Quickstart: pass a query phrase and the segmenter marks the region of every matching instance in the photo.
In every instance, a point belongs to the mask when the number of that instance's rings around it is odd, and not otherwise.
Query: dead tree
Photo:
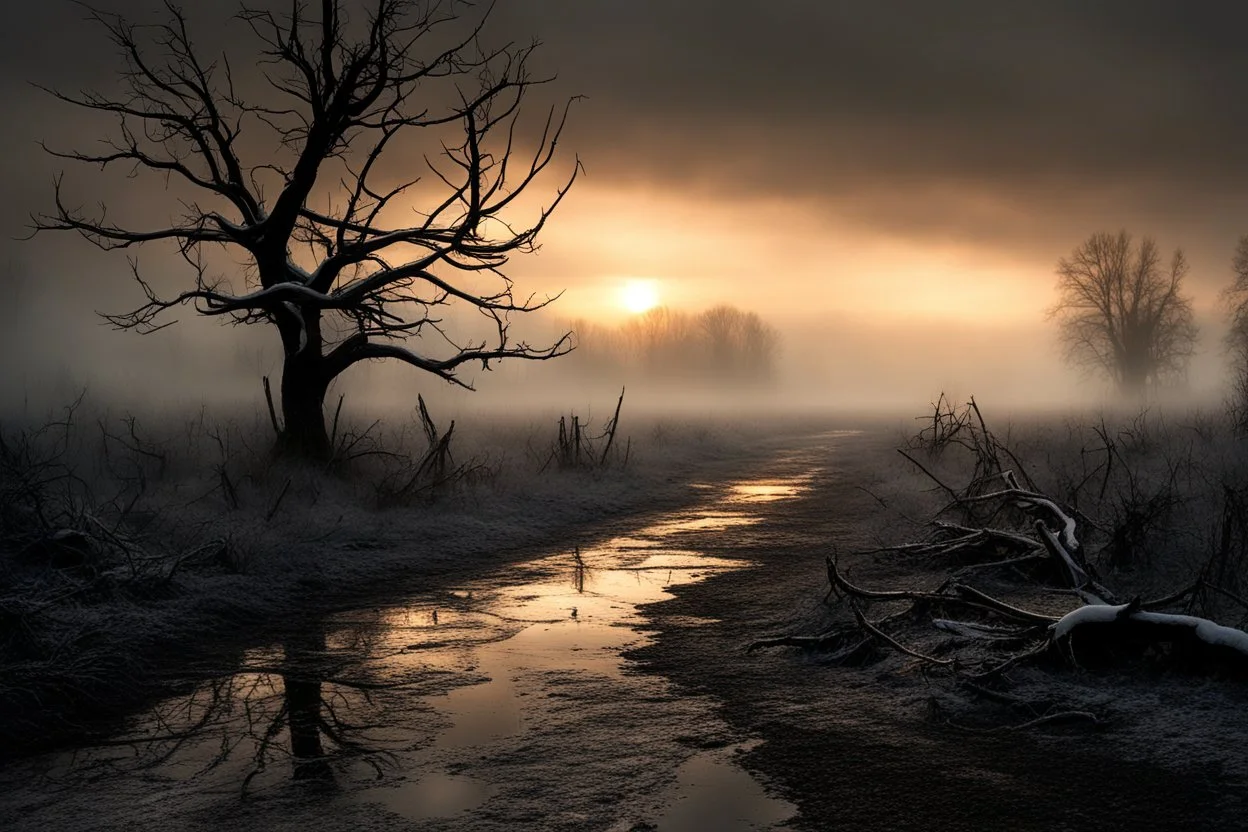
[[[57,176],[54,211],[33,216],[35,231],[74,231],[103,250],[128,249],[147,243],[169,243],[190,268],[192,287],[166,296],[130,263],[146,301],[131,311],[103,316],[118,328],[150,333],[172,323],[161,314],[181,305],[241,324],[272,323],[282,344],[280,449],[325,459],[332,453],[323,412],[328,385],[360,361],[395,359],[467,388],[458,371],[473,361],[487,369],[495,359],[550,359],[570,350],[568,336],[538,347],[516,339],[509,332],[510,316],[547,306],[552,297],[516,296],[504,269],[513,254],[533,252],[542,228],[580,173],[579,159],[558,183],[548,204],[519,219],[513,212],[552,163],[569,107],[549,109],[528,140],[520,116],[527,93],[549,79],[533,77],[528,66],[535,46],[486,48],[481,39],[488,12],[475,25],[461,17],[456,0],[374,0],[366,15],[351,21],[341,0],[321,0],[318,15],[299,1],[284,15],[246,6],[237,16],[257,48],[244,62],[257,71],[237,72],[228,55],[209,59],[195,49],[183,11],[166,2],[166,22],[147,26],[88,7],[89,14],[115,44],[124,62],[117,91],[49,92],[62,101],[115,118],[115,130],[99,150],[47,150],[63,160],[127,168],[163,181],[183,213],[162,227],[143,228],[70,203]],[[443,326],[440,310],[453,303],[483,314],[489,335],[456,337]],[[231,255],[224,275],[210,265],[210,254],[221,248]],[[229,270],[241,258],[247,268]]]
[[[631,438],[626,441],[623,457],[619,460],[618,447],[615,443],[625,391],[622,387],[611,419],[607,421],[598,435],[593,434],[589,420],[583,421],[575,414],[559,417],[557,437],[549,455],[541,467],[543,471],[554,461],[560,468],[593,469],[604,469],[615,459],[622,467],[627,465],[631,442]],[[613,447],[618,451],[615,458],[611,453]]]

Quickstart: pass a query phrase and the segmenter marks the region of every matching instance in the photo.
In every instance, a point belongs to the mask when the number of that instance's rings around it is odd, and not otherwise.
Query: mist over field
[[[348,395],[348,411],[365,418],[375,404],[394,416],[413,408],[417,394],[454,409],[555,411],[605,405],[626,385],[630,406],[725,414],[734,409],[911,413],[943,391],[1013,411],[1094,408],[1115,402],[1115,390],[1103,378],[1064,364],[1054,325],[1039,307],[1018,311],[1021,320],[967,322],[904,314],[891,319],[840,310],[772,311],[761,305],[755,314],[777,337],[768,373],[747,378],[701,373],[694,367],[682,376],[661,363],[649,366],[628,357],[622,344],[594,342],[594,331],[614,331],[646,316],[612,308],[602,320],[575,315],[576,290],[571,290],[545,310],[517,318],[514,331],[536,343],[551,342],[571,330],[580,345],[570,355],[545,362],[500,361],[485,370],[473,365],[463,374],[476,391],[466,391],[408,367],[375,363],[358,365],[337,381],[333,392]],[[196,316],[189,308],[172,312],[177,324],[148,336],[114,330],[95,313],[134,306],[142,296],[119,255],[103,255],[66,238],[56,247],[44,238],[5,245],[23,256],[11,255],[3,271],[10,295],[0,311],[0,387],[8,410],[21,403],[40,412],[69,402],[86,388],[94,401],[116,408],[195,410],[204,405],[236,413],[263,410],[262,376],[279,377],[281,348],[274,334],[262,327],[234,326]],[[1196,309],[1202,335],[1185,382],[1152,398],[1170,403],[1219,407],[1227,395],[1229,364],[1221,339],[1226,330],[1226,314],[1216,305]],[[715,306],[751,309],[741,298],[727,293],[668,307],[691,319]],[[451,319],[462,334],[484,331],[473,314],[451,309]],[[73,250],[80,265],[33,256],[40,248]],[[175,285],[186,265],[171,263],[167,279]],[[615,362],[594,361],[613,350],[619,353]]]
[[[1224,290],[1246,203],[1237,158],[1223,137],[1234,134],[1238,108],[1223,105],[1206,78],[1239,79],[1242,57],[1220,42],[1230,8],[1184,22],[1185,39],[1154,41],[1151,34],[1172,28],[1162,12],[1134,16],[1128,38],[1109,38],[1111,13],[1061,5],[1002,19],[978,2],[949,17],[894,3],[902,29],[887,37],[891,12],[807,9],[789,3],[766,15],[744,4],[598,5],[591,10],[549,4],[501,4],[492,26],[518,42],[539,35],[538,68],[558,73],[541,105],[580,93],[563,144],[585,162],[586,173],[544,231],[540,251],[508,266],[520,295],[563,296],[514,330],[548,338],[573,319],[615,325],[628,316],[616,293],[630,279],[655,281],[661,305],[692,316],[723,303],[755,312],[782,335],[770,405],[891,408],[924,403],[943,389],[1014,407],[1099,403],[1113,386],[1064,364],[1048,309],[1056,302],[1054,264],[1090,233],[1124,228],[1185,249],[1192,266],[1187,283],[1201,332],[1197,357],[1171,398],[1218,402],[1226,385]],[[38,7],[4,35],[5,93],[24,117],[5,122],[0,164],[9,198],[3,208],[4,348],[0,379],[6,401],[66,399],[85,386],[98,397],[259,406],[260,375],[276,376],[281,352],[275,334],[200,320],[187,308],[172,312],[182,323],[147,339],[110,331],[91,313],[125,311],[143,300],[125,260],[134,253],[156,286],[173,291],[192,279],[188,267],[166,247],[103,254],[72,236],[46,234],[25,242],[31,215],[49,210],[53,177],[63,170],[70,205],[108,204],[111,215],[157,223],[177,207],[159,177],[128,179],[120,169],[102,174],[46,155],[38,143],[63,151],[82,137],[88,150],[110,123],[55,100],[35,84],[68,91],[109,86],[116,55],[82,15]],[[634,378],[565,379],[554,362],[472,373],[479,399],[573,407],[582,385],[645,387]],[[359,367],[340,380],[354,400],[411,401],[415,395],[460,397],[433,378]],[[206,50],[220,49],[244,33],[205,12],[191,15]],[[64,60],[41,61],[22,32],[56,29]],[[109,6],[151,22],[157,10],[137,1]],[[897,40],[935,31],[926,49],[896,51]],[[755,54],[761,75],[745,73],[739,54]],[[648,56],[643,68],[625,60],[636,48]],[[462,312],[455,325],[473,333],[473,316]],[[1107,38],[1113,59],[1093,59]],[[1215,87],[1235,101],[1234,83]]]
[[[805,316],[770,315],[763,320],[778,333],[774,368],[764,379],[674,377],[662,367],[624,366],[626,357],[589,372],[588,346],[563,358],[541,363],[499,362],[486,371],[474,366],[464,375],[476,389],[463,390],[404,366],[358,365],[340,379],[332,391],[348,396],[349,410],[364,419],[375,404],[393,415],[414,407],[417,394],[456,409],[556,411],[606,405],[626,385],[629,404],[651,410],[707,411],[723,416],[735,409],[907,414],[920,411],[941,391],[1013,411],[1096,408],[1115,402],[1114,390],[1101,379],[1064,365],[1052,326],[1039,315],[1033,324],[967,327],[939,321],[909,320],[878,322],[836,312]],[[93,400],[117,408],[193,410],[206,406],[234,413],[265,408],[261,378],[280,374],[280,346],[272,334],[259,328],[230,327],[181,311],[177,325],[148,336],[112,330],[93,313],[135,301],[135,288],[118,274],[93,307],[84,292],[70,296],[44,288],[36,277],[18,276],[12,298],[2,309],[0,383],[8,410],[22,401],[40,411],[69,402],[86,388]],[[1227,394],[1228,367],[1220,342],[1224,319],[1210,314],[1203,321],[1202,351],[1191,364],[1186,386],[1154,396],[1168,403],[1219,407]],[[549,342],[576,325],[556,305],[535,320],[519,322],[517,329]]]

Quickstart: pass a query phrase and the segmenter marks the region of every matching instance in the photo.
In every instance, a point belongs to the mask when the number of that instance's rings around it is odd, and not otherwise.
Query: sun
[[[643,313],[659,305],[659,295],[658,284],[656,280],[633,279],[625,282],[618,293],[621,305],[630,312],[636,314]]]

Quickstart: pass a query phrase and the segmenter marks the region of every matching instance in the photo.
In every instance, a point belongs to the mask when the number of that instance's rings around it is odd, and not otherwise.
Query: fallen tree
[[[885,564],[888,574],[908,576],[887,586],[872,586],[847,574],[835,552],[826,559],[831,626],[816,634],[790,633],[753,641],[749,650],[785,646],[824,651],[825,662],[861,666],[895,655],[927,675],[944,674],[957,686],[1022,712],[1027,719],[1010,727],[1029,727],[1073,719],[1098,723],[1104,720],[1095,712],[1063,710],[1018,699],[1009,692],[1011,671],[1026,665],[1062,670],[1097,667],[1173,669],[1241,678],[1248,675],[1248,633],[1194,613],[1199,599],[1214,593],[1248,609],[1248,602],[1209,580],[1219,570],[1204,568],[1194,582],[1152,601],[1134,597],[1122,602],[1086,555],[1082,526],[1096,527],[1077,510],[1039,490],[1012,452],[989,431],[973,399],[961,413],[949,407],[942,396],[930,425],[901,453],[948,498],[935,513],[922,540],[855,552],[855,564]],[[934,458],[955,444],[970,452],[974,464],[970,482],[958,489],[941,480],[919,457]]]

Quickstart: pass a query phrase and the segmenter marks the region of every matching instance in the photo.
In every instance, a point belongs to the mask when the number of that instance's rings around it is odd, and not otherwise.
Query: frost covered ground
[[[536,671],[537,666],[492,659],[491,637],[449,663],[468,702],[484,676],[510,678],[523,711],[536,707],[537,721],[457,760],[437,780],[412,777],[411,792],[427,802],[464,799],[466,808],[424,828],[697,829],[693,783],[721,777],[742,795],[759,784],[797,812],[730,828],[871,829],[1243,829],[1248,721],[1242,680],[1159,665],[1020,667],[1009,678],[1011,695],[1099,714],[1102,725],[1055,724],[1020,730],[1015,716],[895,653],[862,667],[833,666],[820,651],[746,651],[761,636],[819,632],[844,611],[826,603],[825,555],[835,546],[847,571],[863,583],[905,585],[939,580],[943,565],[856,551],[915,539],[940,499],[924,476],[894,452],[911,425],[886,424],[852,436],[826,432],[837,424],[808,420],[731,427],[704,422],[634,428],[634,458],[623,472],[539,471],[530,453],[542,434],[522,425],[501,444],[527,461],[435,502],[381,511],[363,507],[351,481],[290,491],[266,524],[288,475],[257,479],[239,499],[256,511],[218,506],[204,516],[250,518],[237,534],[252,554],[239,574],[189,569],[170,598],[118,606],[137,609],[126,633],[181,626],[154,639],[155,648],[196,644],[231,632],[232,657],[192,649],[183,663],[191,669],[227,666],[275,620],[288,632],[337,608],[362,621],[391,621],[393,599],[476,580],[501,588],[519,565],[544,581],[547,557],[568,568],[579,544],[588,563],[598,542],[696,505],[704,513],[715,486],[745,475],[765,478],[749,523],[726,523],[714,512],[680,530],[679,550],[706,563],[702,580],[666,588],[674,596],[640,608],[648,638],[611,639],[629,660],[601,672]],[[1236,496],[1246,485],[1241,441],[1197,413],[1102,423],[1097,419],[997,426],[1047,495],[1077,508],[1096,528],[1085,533],[1094,564],[1123,592],[1160,595],[1216,562],[1227,580],[1243,576]],[[238,802],[236,784],[219,794],[187,798],[185,818],[209,828],[218,815],[188,811],[196,805],[229,806],[235,828],[410,828],[410,823],[366,800],[354,810],[297,788],[266,801]],[[21,806],[30,827],[74,810],[58,803],[71,789],[64,782],[24,787]],[[415,727],[412,747],[437,747],[438,714],[407,701],[396,712]],[[520,588],[492,607],[493,590],[461,601],[502,621],[541,594]],[[1068,593],[1037,591],[1023,600],[1060,614],[1081,603]],[[448,622],[420,606],[422,639]],[[435,674],[413,696],[444,695],[447,678]],[[1113,470],[1100,467],[1106,437],[1120,450]],[[338,507],[328,514],[286,512],[313,501]],[[1231,603],[1217,608],[1221,622],[1242,627]],[[960,463],[952,457],[932,467],[952,479]],[[801,482],[789,496],[775,492],[777,482]],[[143,817],[160,818],[161,806],[152,803]],[[103,771],[92,787],[110,788]]]
[[[57,413],[43,430],[8,425],[5,448],[4,562],[0,564],[0,614],[6,627],[0,650],[0,750],[9,755],[98,728],[97,719],[149,699],[184,677],[228,662],[266,631],[386,593],[396,594],[513,561],[535,545],[573,549],[605,521],[661,506],[677,506],[698,497],[689,484],[748,464],[779,442],[774,425],[729,424],[709,418],[682,420],[633,417],[625,410],[612,462],[604,467],[564,468],[550,462],[558,417],[480,415],[457,424],[452,466],[467,470],[461,479],[393,498],[415,467],[393,453],[421,454],[424,439],[415,423],[388,436],[347,434],[343,445],[363,454],[337,477],[273,462],[267,453],[267,424],[259,420],[213,423],[203,413],[129,421],[116,414],[89,412],[85,404],[71,414]]]
[[[673,832],[767,828],[793,815],[794,806],[772,798],[734,760],[753,743],[729,730],[715,714],[712,698],[679,695],[665,678],[642,673],[621,652],[648,642],[648,622],[637,606],[669,597],[673,587],[746,565],[685,548],[689,540],[757,525],[774,499],[797,499],[806,478],[770,478],[701,483],[696,504],[616,519],[617,535],[573,551],[541,554],[444,587],[333,615],[247,652],[240,665],[163,702],[105,743],[13,764],[0,773],[0,821],[12,828],[61,828],[306,829],[409,828],[452,830],[664,829]]]

